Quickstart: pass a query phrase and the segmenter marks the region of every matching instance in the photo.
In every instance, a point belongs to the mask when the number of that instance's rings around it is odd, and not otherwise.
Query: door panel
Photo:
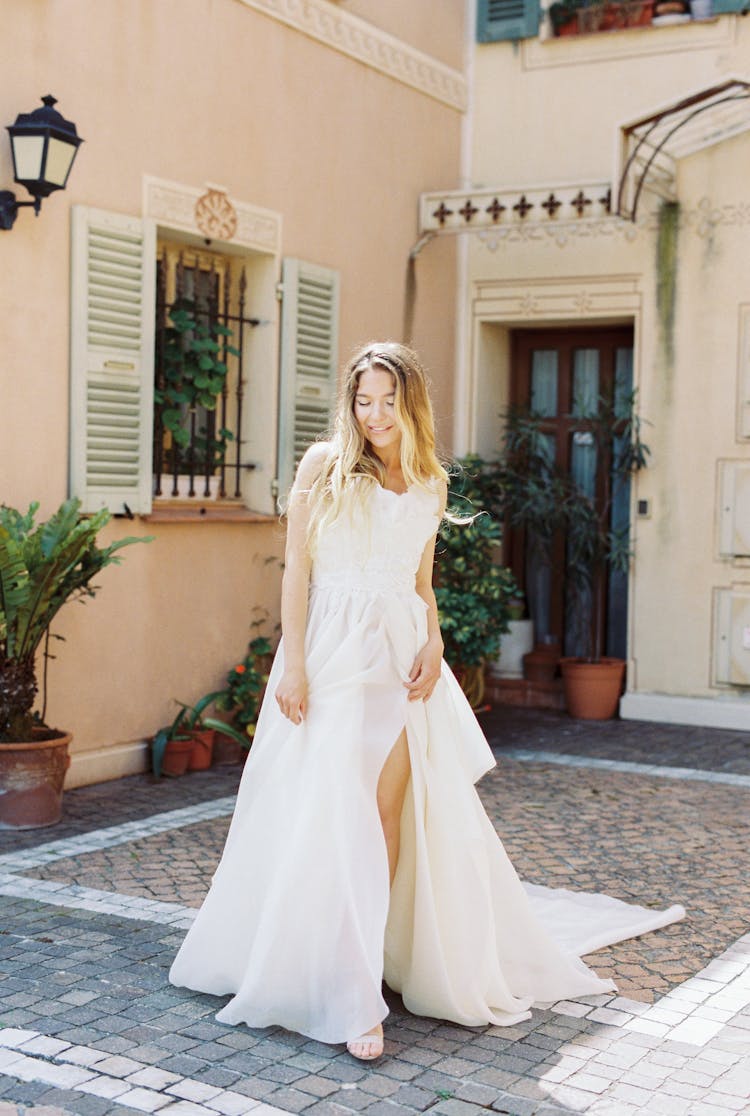
[[[598,329],[544,330],[518,330],[513,337],[511,400],[515,406],[532,408],[543,420],[542,428],[552,459],[562,469],[570,473],[578,485],[591,497],[601,490],[611,462],[597,460],[597,450],[591,434],[573,430],[575,416],[594,411],[601,395],[625,403],[632,391],[633,369],[633,336],[631,327],[609,327]],[[567,591],[562,572],[565,554],[565,539],[558,540],[551,570],[535,556],[533,541],[521,530],[508,532],[505,555],[519,582],[524,585],[538,641],[549,634],[558,638],[565,655],[583,655],[589,639],[581,627],[590,610],[588,601]],[[600,644],[608,654],[626,657],[627,627],[627,574],[612,574],[605,589],[605,608],[601,609],[603,629]],[[611,520],[612,529],[626,534],[629,526],[630,484],[621,482],[615,486]]]

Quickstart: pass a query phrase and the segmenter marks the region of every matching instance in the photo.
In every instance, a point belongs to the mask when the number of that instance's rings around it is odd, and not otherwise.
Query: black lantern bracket
[[[76,125],[62,116],[54,107],[57,102],[55,97],[49,94],[42,98],[42,106],[30,113],[19,114],[14,124],[7,127],[10,138],[14,169],[14,181],[24,186],[32,196],[32,201],[18,201],[14,193],[8,190],[0,190],[0,231],[13,228],[18,209],[22,207],[33,207],[36,215],[40,212],[42,200],[54,191],[65,188],[78,148],[83,140],[77,133]]]

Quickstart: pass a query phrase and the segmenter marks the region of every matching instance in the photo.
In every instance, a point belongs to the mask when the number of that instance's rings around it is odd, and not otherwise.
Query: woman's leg
[[[387,758],[379,776],[377,791],[377,802],[387,848],[391,884],[394,879],[399,853],[401,813],[410,773],[410,764],[406,732],[403,730]],[[368,1033],[355,1040],[350,1040],[347,1044],[348,1051],[355,1057],[362,1060],[372,1060],[380,1056],[383,1050],[383,1026],[379,1024]]]
[[[386,760],[380,775],[377,790],[377,802],[387,846],[391,885],[395,875],[399,853],[401,816],[406,789],[410,775],[410,762],[406,732],[404,728]]]

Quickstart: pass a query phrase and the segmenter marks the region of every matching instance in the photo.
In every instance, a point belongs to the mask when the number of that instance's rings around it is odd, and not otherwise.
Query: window
[[[294,259],[284,261],[282,287],[278,283],[278,256],[270,252],[216,253],[156,239],[155,221],[78,206],[72,214],[70,488],[88,512],[107,506],[114,514],[149,514],[154,496],[206,499],[214,495],[237,500],[256,510],[273,513],[275,493],[287,490],[303,448],[329,425],[335,390],[338,349],[339,276],[334,270]],[[188,347],[195,371],[206,373],[208,398],[192,400],[164,394],[169,359],[176,366]],[[281,343],[280,368],[276,320],[281,294]],[[180,384],[180,368],[172,369],[175,383]],[[211,365],[224,365],[226,375]]]
[[[240,498],[242,471],[254,467],[252,462],[245,460],[242,424],[246,382],[246,333],[259,325],[258,319],[246,316],[247,278],[241,259],[160,241],[157,252],[154,381],[155,396],[153,462],[155,496]]]

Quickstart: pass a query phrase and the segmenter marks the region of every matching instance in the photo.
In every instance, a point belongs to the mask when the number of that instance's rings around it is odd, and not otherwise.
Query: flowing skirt
[[[413,592],[381,593],[318,587],[311,594],[306,643],[310,712],[298,727],[282,716],[273,696],[283,669],[283,642],[277,653],[223,855],[204,902],[170,969],[171,982],[231,999],[216,1016],[219,1021],[256,1027],[279,1025],[331,1044],[364,1034],[387,1015],[381,980],[401,995],[408,1010],[466,1025],[510,1025],[528,1016],[531,1005],[614,990],[579,959],[584,952],[660,927],[685,915],[680,906],[661,912],[628,905],[607,897],[533,887],[520,883],[473,785],[496,762],[461,689],[447,666],[428,702],[408,702],[404,682],[427,633],[425,603]],[[376,803],[377,781],[388,754],[405,727],[412,769],[401,822],[401,849],[396,877],[390,889],[386,847]]]

